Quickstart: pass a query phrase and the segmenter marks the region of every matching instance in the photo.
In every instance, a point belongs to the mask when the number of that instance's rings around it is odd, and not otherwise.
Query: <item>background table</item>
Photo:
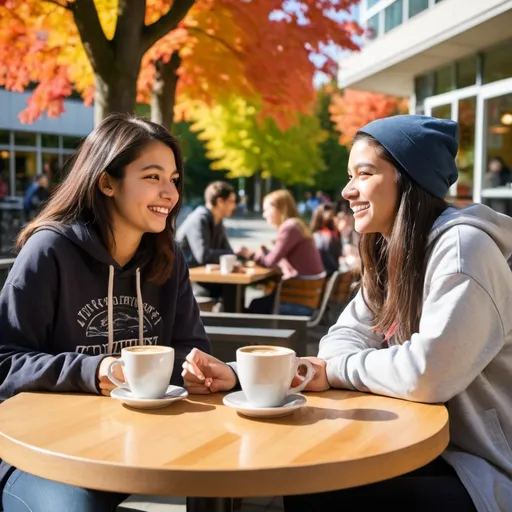
[[[227,274],[221,274],[219,270],[207,271],[206,266],[190,268],[190,281],[197,283],[211,283],[228,285],[232,285],[236,286],[236,301],[235,312],[243,312],[243,290],[244,286],[250,285],[264,280],[272,276],[276,275],[279,271],[273,268],[265,268],[257,266],[250,269],[244,268],[244,272],[234,272]]]
[[[201,497],[226,497],[267,496],[319,492],[362,485],[390,478],[423,466],[441,453],[448,443],[448,414],[445,406],[423,404],[346,391],[330,391],[319,394],[307,394],[308,406],[287,417],[270,420],[246,419],[222,404],[222,394],[195,396],[163,409],[145,412],[128,409],[112,398],[89,395],[22,393],[0,405],[0,457],[20,469],[42,477],[82,487],[127,493]]]

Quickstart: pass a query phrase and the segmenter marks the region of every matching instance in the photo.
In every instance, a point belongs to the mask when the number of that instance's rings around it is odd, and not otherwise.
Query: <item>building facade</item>
[[[341,87],[371,91],[410,98],[410,112],[457,120],[460,128],[458,163],[460,178],[450,191],[452,196],[487,203],[498,210],[512,215],[512,186],[490,179],[489,162],[498,156],[512,169],[512,0],[361,0],[360,23],[366,30],[365,42],[361,51],[350,55],[340,62],[339,83]]]
[[[47,173],[53,182],[59,182],[62,170],[70,156],[77,147],[81,139],[90,133],[93,127],[93,108],[85,107],[80,100],[65,100],[64,105],[65,111],[59,118],[49,118],[44,116],[32,124],[21,124],[18,117],[20,112],[25,109],[30,93],[16,93],[0,89],[0,176],[8,185],[8,196],[23,196],[26,189],[36,175],[43,172]]]

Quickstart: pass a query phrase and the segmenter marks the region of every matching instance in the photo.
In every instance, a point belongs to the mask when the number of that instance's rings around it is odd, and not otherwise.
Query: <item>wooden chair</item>
[[[319,309],[323,294],[326,282],[326,277],[325,272],[316,276],[304,276],[283,280],[277,285],[276,298],[273,314],[278,314],[281,303],[290,303],[308,307],[314,310]]]
[[[343,272],[339,272],[328,301],[329,318],[328,319],[330,323],[335,323],[343,310],[356,294],[360,277],[360,273],[357,269],[354,269]]]

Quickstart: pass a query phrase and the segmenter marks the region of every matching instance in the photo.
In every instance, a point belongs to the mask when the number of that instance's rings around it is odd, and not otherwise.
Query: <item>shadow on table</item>
[[[327,421],[343,419],[355,421],[378,422],[398,420],[398,415],[391,411],[376,409],[350,409],[342,410],[322,408],[311,406],[307,406],[283,418],[270,418],[266,419],[262,418],[250,418],[251,421],[288,425],[295,425],[297,426],[314,424],[321,421]]]
[[[136,409],[123,404],[123,407],[131,411],[137,412],[141,414],[145,414],[163,416],[174,416],[182,414],[207,412],[216,408],[210,405],[195,402],[187,399],[179,403],[171,403],[166,407],[158,409]]]

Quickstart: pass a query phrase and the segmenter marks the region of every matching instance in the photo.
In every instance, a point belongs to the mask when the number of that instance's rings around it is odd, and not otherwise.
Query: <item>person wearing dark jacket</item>
[[[176,239],[183,251],[189,268],[213,264],[219,264],[220,256],[234,253],[228,240],[227,234],[222,220],[231,216],[237,207],[236,194],[233,187],[228,182],[218,181],[209,184],[205,191],[205,205],[197,207],[183,222],[177,231]],[[233,309],[234,291],[232,286],[204,283],[193,283],[194,294],[199,297],[209,297],[215,299],[223,297],[226,309]]]
[[[136,345],[167,345],[175,348],[175,363],[171,379],[171,384],[182,385],[181,368],[187,355],[195,348],[210,352],[211,348],[200,319],[197,305],[192,293],[186,262],[181,250],[173,239],[174,220],[181,205],[183,166],[178,142],[162,127],[147,120],[118,114],[108,117],[87,137],[78,151],[70,173],[43,210],[20,234],[18,241],[19,254],[0,294],[0,401],[5,400],[20,392],[88,393],[109,395],[114,386],[107,377],[107,368],[124,347]],[[2,461],[0,465],[0,496],[4,511],[30,510],[34,512],[60,511],[93,512],[112,511],[126,497],[119,494],[87,490],[36,477],[12,467]]]

